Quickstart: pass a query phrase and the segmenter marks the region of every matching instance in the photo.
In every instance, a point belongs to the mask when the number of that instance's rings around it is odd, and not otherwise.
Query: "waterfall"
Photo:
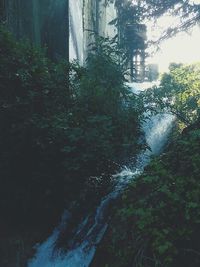
[[[117,198],[135,176],[141,174],[145,166],[149,163],[151,155],[158,154],[162,149],[168,139],[168,136],[172,128],[175,117],[169,114],[159,114],[153,116],[142,125],[145,132],[147,142],[151,150],[147,150],[138,155],[136,165],[130,168],[124,167],[121,172],[114,176],[117,181],[111,193],[110,193],[102,199],[94,214],[85,218],[79,225],[74,236],[70,242],[70,249],[65,253],[58,249],[55,253],[54,247],[60,231],[61,231],[63,222],[44,243],[37,247],[36,257],[29,261],[28,267],[88,267],[93,259],[97,246],[101,240],[106,230],[109,216],[109,208],[113,201]],[[135,84],[133,90],[136,91]]]

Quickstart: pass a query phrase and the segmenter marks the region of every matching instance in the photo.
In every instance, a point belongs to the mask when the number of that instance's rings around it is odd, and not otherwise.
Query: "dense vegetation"
[[[170,73],[163,73],[160,85],[156,87],[156,86],[144,93],[144,100],[149,106],[152,111],[160,112],[165,111],[171,112],[172,114],[176,115],[179,120],[186,126],[196,123],[200,117],[200,81],[199,77],[200,71],[200,63],[190,65],[186,65],[171,63],[169,67]]]
[[[46,57],[45,52],[25,41],[18,42],[1,26],[0,31],[0,122],[2,130],[0,134],[0,201],[1,223],[1,249],[0,266],[25,266],[27,258],[31,257],[31,246],[39,240],[44,239],[48,226],[55,223],[65,207],[78,208],[78,216],[82,215],[80,209],[88,210],[110,188],[110,174],[117,170],[117,163],[136,154],[141,147],[139,140],[142,134],[140,124],[144,108],[138,96],[131,94],[124,84],[124,56],[114,42],[98,39],[84,66],[79,66],[76,61],[71,64],[67,62],[53,63]],[[170,267],[198,267],[200,263],[199,225],[200,221],[199,205],[200,139],[199,65],[183,66],[172,64],[169,74],[164,74],[160,86],[156,87],[144,94],[145,105],[153,112],[168,111],[176,115],[179,120],[182,133],[175,138],[162,156],[155,158],[142,176],[136,179],[118,202],[109,230],[98,254],[93,266],[120,267],[130,266],[145,267],[161,266]],[[176,27],[167,28],[160,37],[160,41],[182,30],[189,28],[199,20],[200,6],[192,1],[174,0],[156,0],[132,1],[127,4],[120,0],[115,0],[119,17],[110,23],[117,25],[122,46],[128,48],[142,40],[136,39],[131,43],[123,36],[128,23],[142,23],[145,18],[158,18],[168,12],[181,17]],[[39,229],[39,236],[34,236],[34,229]],[[7,14],[12,18],[13,14]]]
[[[115,171],[117,166],[112,160],[120,161],[119,155],[135,154],[140,148],[138,141],[141,131],[139,122],[142,112],[142,106],[137,100],[137,96],[130,94],[124,84],[123,71],[118,61],[121,52],[117,50],[115,43],[100,39],[93,48],[84,67],[79,66],[76,62],[69,64],[65,62],[54,63],[47,59],[44,52],[25,41],[17,43],[10,34],[1,26],[0,31],[0,122],[2,130],[0,134],[0,177],[1,181],[0,198],[0,211],[5,224],[15,222],[16,226],[21,223],[25,224],[40,225],[52,222],[58,218],[64,208],[74,201],[83,200],[89,195],[91,199],[102,193],[100,189],[105,184],[109,183],[109,174]]]
[[[199,181],[200,175],[200,139],[199,102],[199,64],[190,66],[186,66],[171,64],[170,73],[163,75],[160,87],[152,89],[153,93],[156,93],[157,98],[154,98],[159,106],[169,110],[176,111],[177,115],[182,121],[180,125],[183,129],[183,122],[187,121],[187,126],[180,134],[176,129],[176,133],[164,154],[154,159],[151,164],[147,167],[143,175],[135,179],[122,197],[115,212],[107,235],[99,250],[93,266],[107,266],[123,267],[127,266],[146,267],[146,266],[185,267],[191,266],[196,267],[200,265],[200,244],[199,240],[200,218],[200,185]],[[151,95],[152,91],[147,94]]]

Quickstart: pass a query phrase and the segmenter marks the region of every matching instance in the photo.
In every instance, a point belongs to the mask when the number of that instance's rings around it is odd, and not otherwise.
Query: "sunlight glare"
[[[196,4],[196,5],[200,4],[200,0],[189,0],[189,3],[192,4]]]
[[[146,61],[149,63],[155,63],[159,65],[159,71],[164,72],[168,71],[168,67],[171,62],[182,63],[188,64],[200,61],[200,55],[199,51],[200,43],[200,28],[198,25],[188,31],[189,32],[182,32],[171,38],[162,42],[160,45],[160,50],[153,56]],[[174,24],[175,20],[177,20],[172,17],[168,16],[163,16],[157,23],[156,27],[152,29],[152,25],[149,26],[149,30],[150,29],[148,38],[153,39],[161,33],[162,29]]]

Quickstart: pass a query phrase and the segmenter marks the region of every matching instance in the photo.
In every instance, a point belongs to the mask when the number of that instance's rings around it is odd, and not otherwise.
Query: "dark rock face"
[[[47,47],[47,52],[50,57],[55,60],[62,58],[68,58],[68,0],[1,0],[0,7],[0,20],[13,32],[17,39],[27,38],[35,44],[40,46]]]

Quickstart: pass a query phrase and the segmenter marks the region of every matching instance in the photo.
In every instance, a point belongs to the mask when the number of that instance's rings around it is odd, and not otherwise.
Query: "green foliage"
[[[150,103],[150,107],[153,107],[154,110],[167,110],[172,113],[176,115],[178,119],[187,125],[192,124],[199,120],[200,110],[200,82],[199,78],[200,74],[200,64],[186,65],[186,66],[179,64],[171,64],[170,68],[170,72],[162,75],[161,81],[159,86],[147,91],[145,95],[146,102]]]
[[[170,72],[163,75],[160,85],[144,92],[144,98],[147,105],[147,110],[155,112],[167,111],[177,115],[177,118],[187,126],[182,132],[181,136],[176,136],[168,148],[165,154],[153,160],[151,164],[147,167],[143,175],[135,179],[124,194],[117,208],[114,212],[114,217],[104,242],[104,248],[99,251],[101,257],[101,251],[106,254],[108,260],[102,261],[110,266],[121,267],[129,266],[142,267],[159,267],[163,266],[168,267],[186,267],[190,266],[197,267],[200,265],[200,246],[199,237],[200,233],[199,229],[200,225],[200,186],[199,182],[200,164],[200,101],[200,90],[199,77],[200,73],[199,64],[185,66],[173,63],[170,67]]]
[[[198,267],[200,263],[200,245],[199,241],[200,213],[200,188],[199,184],[200,162],[200,124],[199,119],[200,101],[200,90],[199,77],[200,73],[199,64],[185,66],[173,63],[170,67],[170,73],[163,75],[160,85],[144,92],[144,98],[146,102],[148,110],[155,112],[167,111],[177,115],[178,120],[189,126],[183,130],[181,137],[176,137],[168,148],[167,152],[160,157],[154,159],[151,164],[147,167],[144,174],[134,180],[119,202],[118,208],[115,210],[110,229],[105,240],[103,252],[107,257],[106,263],[110,266],[121,267],[129,266],[144,267],[148,266],[151,267],[160,266],[171,267],[185,267],[189,266]]]
[[[119,161],[118,153],[124,152],[127,157],[129,152],[134,155],[141,147],[137,141],[141,133],[139,121],[142,113],[142,105],[137,104],[137,96],[129,94],[127,89],[124,85],[123,71],[119,62],[123,61],[119,51],[114,52],[116,45],[105,40],[100,39],[94,47],[87,60],[85,68],[80,66],[75,62],[70,65],[63,61],[56,65],[47,59],[44,52],[25,41],[17,43],[13,38],[2,26],[0,32],[0,105],[1,109],[0,118],[0,123],[3,130],[0,134],[0,175],[1,179],[0,200],[0,209],[5,219],[19,219],[24,222],[28,220],[34,224],[39,223],[43,220],[47,221],[57,217],[63,209],[64,205],[81,198],[86,198],[86,194],[92,194],[94,198],[101,193],[91,189],[88,180],[98,189],[108,184],[108,176],[117,168],[112,159]],[[97,175],[103,179],[96,179]]]
[[[0,162],[1,192],[1,211],[6,218],[24,220],[33,220],[39,223],[39,218],[35,218],[35,214],[39,214],[43,219],[47,214],[51,214],[53,221],[53,216],[59,213],[63,207],[63,168],[61,168],[61,163],[64,159],[64,155],[61,151],[63,144],[66,140],[65,129],[65,122],[64,118],[70,101],[70,94],[67,85],[68,81],[66,75],[68,68],[67,64],[63,63],[56,65],[52,63],[46,58],[41,50],[34,48],[27,42],[16,43],[11,34],[1,27],[0,32],[0,103],[1,109],[0,118],[0,122],[2,129],[0,136],[1,164]],[[57,208],[60,204],[61,208]]]
[[[199,182],[200,164],[200,129],[189,129],[188,132],[184,132],[178,139],[169,146],[168,151],[159,158],[155,158],[152,162],[146,169],[144,174],[133,181],[129,188],[124,194],[115,213],[106,242],[107,260],[108,266],[122,267],[129,266],[144,267],[148,266],[185,267],[190,266],[197,267],[200,263],[200,245],[199,241],[200,213],[200,186]]]

